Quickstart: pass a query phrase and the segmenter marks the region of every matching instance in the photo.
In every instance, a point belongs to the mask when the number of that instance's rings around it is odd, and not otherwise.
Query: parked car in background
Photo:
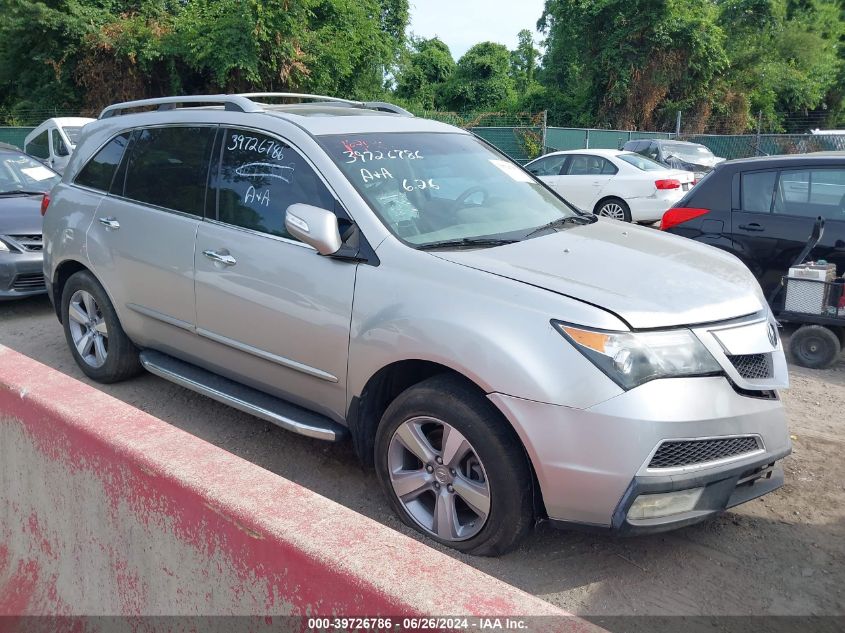
[[[652,139],[631,140],[623,145],[623,150],[635,152],[659,162],[673,169],[679,169],[692,172],[695,176],[694,181],[698,182],[716,165],[725,160],[715,156],[710,149],[703,145],[684,141]]]
[[[24,144],[24,152],[38,159],[61,175],[79,139],[83,126],[96,119],[80,117],[60,117],[47,119],[26,136]]]
[[[555,152],[536,159],[524,166],[528,171],[537,176],[568,201],[581,210],[623,221],[649,223],[659,220],[664,212],[679,200],[693,185],[693,175],[686,171],[669,169],[663,165],[635,153],[616,150],[597,149],[593,150],[575,150]]]
[[[809,239],[817,216],[826,218],[823,237],[809,255],[809,259],[823,259],[836,264],[837,274],[845,273],[845,153],[832,152],[801,155],[784,155],[727,161],[720,164],[673,208],[665,213],[660,226],[663,230],[723,249],[739,257],[756,276],[767,296],[776,288]]]
[[[507,157],[462,129],[408,114],[396,106],[306,95],[268,94],[160,98],[111,106],[87,130],[46,210],[44,271],[71,354],[87,377],[112,383],[147,371],[308,437],[331,441],[349,439],[362,462],[373,465],[384,494],[403,521],[438,542],[474,554],[496,554],[512,549],[540,518],[631,534],[685,526],[776,489],[784,483],[780,461],[791,449],[783,407],[775,390],[788,384],[785,357],[770,313],[755,279],[734,257],[693,242],[579,212]],[[636,154],[607,158],[607,171],[658,174]],[[748,372],[744,354],[756,354],[761,365]],[[597,161],[589,153],[564,159],[585,159],[585,169]]]
[[[10,145],[0,144],[0,300],[21,298],[46,292],[42,267],[42,219],[40,211],[44,193],[50,190],[60,179],[58,174]]]

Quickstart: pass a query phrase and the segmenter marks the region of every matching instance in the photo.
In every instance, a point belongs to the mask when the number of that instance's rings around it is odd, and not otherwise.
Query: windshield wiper
[[[477,238],[462,238],[460,239],[444,240],[421,245],[417,247],[420,250],[430,250],[442,248],[481,247],[492,247],[511,244],[520,240],[513,239]]]
[[[584,225],[591,224],[597,221],[599,219],[594,215],[588,215],[567,216],[556,219],[546,224],[534,229],[525,236],[527,238],[535,234],[545,230],[554,229],[570,224]]]
[[[23,195],[44,195],[45,192],[41,191],[23,190],[12,190],[8,191],[0,191],[0,196]]]

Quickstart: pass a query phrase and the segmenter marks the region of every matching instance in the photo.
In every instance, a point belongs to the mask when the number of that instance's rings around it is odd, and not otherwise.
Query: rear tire
[[[630,208],[624,201],[618,198],[610,198],[600,202],[596,207],[594,213],[599,216],[606,217],[627,222],[632,222]]]
[[[74,359],[81,369],[89,378],[102,383],[112,383],[122,381],[137,375],[142,371],[139,359],[139,351],[124,332],[111,302],[102,286],[89,271],[79,271],[69,278],[62,291],[61,316],[66,339]]]
[[[440,543],[466,553],[489,556],[502,554],[512,549],[527,535],[533,524],[532,476],[526,454],[514,431],[490,402],[472,385],[454,375],[437,375],[407,389],[390,404],[383,416],[375,438],[375,465],[379,481],[392,506],[404,523]]]
[[[839,336],[830,329],[820,325],[803,325],[792,334],[789,345],[791,354],[799,365],[810,368],[820,369],[829,367],[837,361],[841,352],[841,345]]]

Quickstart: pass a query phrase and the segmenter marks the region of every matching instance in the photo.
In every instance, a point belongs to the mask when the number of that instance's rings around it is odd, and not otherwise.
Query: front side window
[[[212,193],[217,198],[217,220],[228,224],[294,240],[285,227],[285,216],[288,206],[297,203],[303,203],[334,211],[335,199],[307,162],[289,145],[277,139],[250,131],[227,128],[223,135],[221,162],[212,179]]]
[[[777,177],[777,173],[773,171],[766,172],[751,172],[742,174],[741,180],[742,210],[748,212],[765,213],[769,213],[771,209],[774,189]]]
[[[78,144],[82,129],[82,126],[66,126],[62,128],[70,143],[74,146]]]
[[[127,132],[116,137],[109,142],[88,162],[75,179],[76,184],[105,192],[109,191],[115,171],[122,157],[131,135]]]
[[[127,169],[124,196],[137,201],[199,216],[203,215],[206,185],[209,169],[210,155],[216,129],[212,127],[163,127],[136,130]]]
[[[16,151],[12,152],[0,151],[0,195],[16,195],[24,193],[40,193],[49,191],[61,178],[58,174],[32,158]]]
[[[319,140],[328,154],[389,230],[412,246],[424,246],[443,241],[484,238],[505,239],[522,239],[535,229],[550,222],[580,215],[530,174],[504,158],[471,135],[456,133],[404,133],[397,132],[321,136]]]
[[[27,144],[26,149],[27,153],[37,158],[45,159],[49,158],[49,144],[48,131],[46,130],[40,134]]]
[[[548,156],[537,160],[527,167],[528,171],[538,176],[556,176],[560,174],[561,169],[568,155],[562,154],[558,155]]]
[[[53,130],[51,133],[52,138],[53,152],[54,156],[68,156],[69,152],[65,144],[57,130]]]
[[[822,216],[828,219],[845,220],[845,169],[810,169],[808,170],[785,170],[781,172],[775,197],[774,212],[780,214],[814,217]]]

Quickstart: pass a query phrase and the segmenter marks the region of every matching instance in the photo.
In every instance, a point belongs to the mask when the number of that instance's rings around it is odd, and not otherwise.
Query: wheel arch
[[[355,453],[363,465],[369,468],[373,467],[376,431],[384,413],[391,402],[405,390],[433,376],[447,374],[461,380],[484,396],[499,416],[503,424],[509,428],[522,450],[531,473],[535,517],[545,517],[546,513],[538,478],[530,455],[519,434],[499,407],[487,398],[487,393],[479,384],[456,369],[434,361],[419,359],[406,359],[392,362],[376,371],[367,381],[360,395],[352,397],[348,410],[346,419]]]
[[[63,290],[69,278],[74,274],[81,271],[87,271],[96,277],[91,269],[77,260],[69,259],[63,261],[56,267],[51,280],[51,285],[54,309],[59,322],[62,323],[61,307]]]
[[[621,202],[630,210],[630,204],[621,196],[612,194],[608,194],[601,197],[596,203],[593,208],[593,213],[597,214],[599,208],[605,203],[611,200],[617,200]]]

